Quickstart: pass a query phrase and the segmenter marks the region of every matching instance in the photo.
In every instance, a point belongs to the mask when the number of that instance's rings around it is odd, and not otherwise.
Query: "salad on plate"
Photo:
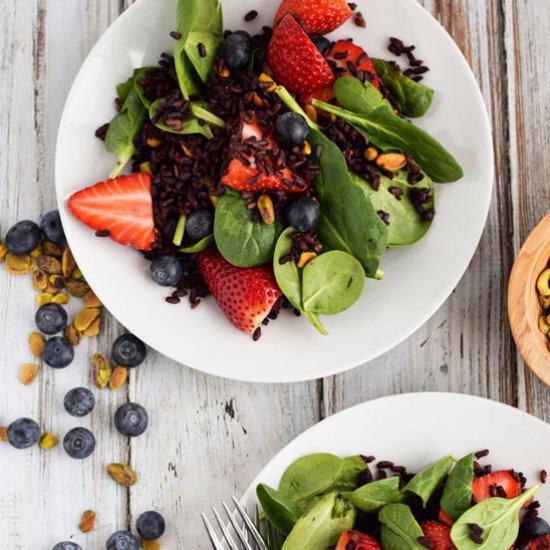
[[[392,36],[389,40],[390,60],[371,59],[362,45],[347,39],[331,40],[326,36],[350,19],[363,28],[367,22],[355,5],[339,0],[282,0],[272,25],[252,36],[245,28],[258,14],[253,11],[244,16],[242,30],[225,30],[220,0],[179,0],[173,31],[174,51],[162,54],[158,66],[139,67],[116,88],[116,115],[95,133],[117,159],[113,171],[106,180],[76,192],[68,200],[68,210],[100,236],[137,249],[148,260],[152,282],[171,289],[167,302],[177,304],[186,296],[194,309],[210,293],[234,326],[258,339],[262,329],[285,308],[306,319],[322,334],[327,334],[320,316],[342,314],[360,298],[367,280],[382,279],[380,264],[386,248],[412,246],[430,230],[436,212],[434,184],[456,182],[464,176],[461,166],[441,143],[410,120],[428,113],[435,93],[421,82],[429,68],[415,54],[415,48]]]

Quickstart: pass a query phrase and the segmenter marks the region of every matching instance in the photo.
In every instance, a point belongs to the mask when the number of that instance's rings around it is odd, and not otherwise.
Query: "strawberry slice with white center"
[[[150,250],[155,239],[152,196],[151,198],[151,179],[149,173],[135,173],[128,176],[120,176],[115,179],[101,182],[77,192],[71,196],[68,202],[68,207],[75,216],[89,227],[97,231],[108,231],[111,239],[123,245],[132,246],[140,250]]]
[[[285,15],[291,13],[299,17],[306,27],[309,33],[319,34],[323,35],[333,31],[339,27],[351,17],[353,13],[348,3],[344,0],[283,0],[275,17],[274,24],[275,27]]]
[[[200,253],[197,261],[208,288],[227,317],[239,330],[253,334],[270,312],[273,307],[282,294],[277,285],[271,266],[263,266],[248,268],[238,268],[226,261],[214,247],[210,248]]]

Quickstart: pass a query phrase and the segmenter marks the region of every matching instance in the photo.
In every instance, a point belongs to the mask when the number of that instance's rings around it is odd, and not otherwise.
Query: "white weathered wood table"
[[[496,147],[497,177],[488,224],[476,256],[458,288],[430,322],[400,346],[378,360],[342,375],[303,384],[270,386],[235,383],[205,376],[151,352],[145,365],[132,374],[127,392],[104,392],[93,415],[80,422],[62,411],[64,392],[78,385],[91,385],[89,357],[95,350],[108,350],[114,336],[123,329],[109,318],[101,338],[79,346],[74,366],[61,372],[45,367],[32,387],[24,387],[17,381],[20,364],[31,359],[26,342],[33,325],[33,295],[28,278],[17,278],[0,272],[0,426],[22,416],[34,417],[45,429],[61,435],[76,425],[90,426],[99,443],[93,458],[83,463],[69,459],[61,449],[17,451],[5,444],[0,447],[0,547],[12,550],[48,550],[57,542],[73,538],[87,550],[101,550],[110,533],[134,524],[137,514],[155,508],[165,515],[169,526],[161,547],[171,549],[208,548],[198,513],[232,494],[239,494],[264,464],[287,442],[319,420],[350,405],[389,394],[425,390],[454,391],[486,396],[524,409],[544,419],[550,419],[550,391],[531,375],[517,355],[507,323],[505,297],[508,274],[520,244],[550,206],[550,123],[550,62],[547,54],[550,11],[548,0],[422,0],[423,4],[446,26],[468,58],[480,82],[492,118]],[[54,154],[57,126],[68,89],[86,54],[107,26],[127,7],[125,0],[0,0],[3,16],[0,39],[0,235],[19,219],[35,218],[54,207]],[[115,433],[110,419],[117,405],[134,399],[148,408],[153,422],[145,435],[130,442]],[[131,462],[142,478],[132,490],[122,489],[108,478],[103,467],[110,462]],[[96,531],[83,536],[76,527],[81,513],[90,507],[99,513]]]

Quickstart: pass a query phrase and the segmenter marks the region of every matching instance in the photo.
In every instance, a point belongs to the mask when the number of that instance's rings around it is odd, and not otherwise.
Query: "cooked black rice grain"
[[[258,16],[258,12],[255,10],[251,10],[244,16],[245,21],[249,22],[254,20]]]

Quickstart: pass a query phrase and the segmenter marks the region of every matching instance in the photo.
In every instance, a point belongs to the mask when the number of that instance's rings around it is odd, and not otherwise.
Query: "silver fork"
[[[238,514],[242,520],[242,526],[237,519],[235,511],[232,512],[225,502],[221,502],[224,509],[231,527],[221,517],[215,507],[211,508],[214,516],[221,530],[223,536],[222,540],[218,538],[212,525],[204,513],[201,514],[205,526],[212,545],[215,550],[242,550],[268,550],[266,543],[252,520],[238,500],[233,495],[232,500]],[[227,546],[222,545],[224,540]],[[234,541],[238,538],[238,542]]]

